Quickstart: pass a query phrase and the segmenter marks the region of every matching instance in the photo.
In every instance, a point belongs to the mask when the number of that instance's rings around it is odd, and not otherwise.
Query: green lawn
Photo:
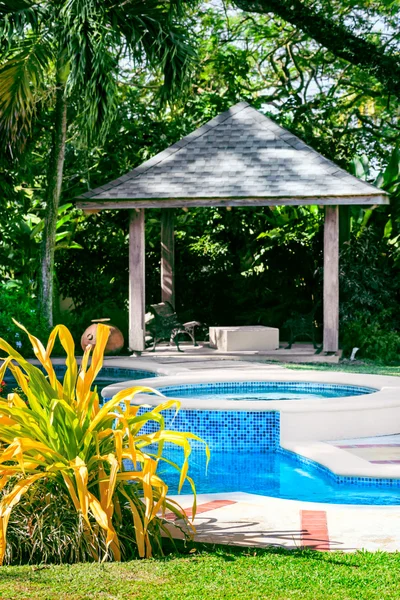
[[[400,554],[368,553],[345,554],[304,551],[263,550],[222,548],[203,548],[190,555],[174,554],[164,559],[145,560],[118,564],[81,564],[70,566],[38,567],[0,567],[0,598],[25,600],[30,599],[50,600],[61,599],[83,600],[96,599],[184,600],[258,599],[285,600],[381,600],[398,598],[400,586]]]
[[[351,373],[358,373],[395,376],[400,376],[400,366],[397,365],[393,366],[380,365],[372,361],[356,361],[352,362],[345,360],[337,364],[323,363],[305,363],[301,364],[293,363],[289,363],[282,365],[289,369],[300,370],[308,370],[339,371]]]

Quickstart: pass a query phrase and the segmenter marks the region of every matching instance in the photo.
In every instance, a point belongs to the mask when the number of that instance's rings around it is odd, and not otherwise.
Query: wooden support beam
[[[174,269],[174,216],[175,210],[170,208],[161,210],[161,294],[162,302],[168,301],[175,309],[175,292]]]
[[[129,348],[136,353],[140,354],[145,349],[145,213],[144,209],[138,209],[130,211],[129,239]]]
[[[324,352],[335,352],[338,350],[339,318],[339,211],[338,206],[326,206],[325,211],[324,240],[324,281],[323,285],[324,303],[323,319],[324,323],[323,346]]]
[[[84,209],[112,209],[155,208],[172,208],[209,207],[222,207],[231,206],[235,207],[291,205],[359,205],[390,204],[388,193],[378,191],[370,195],[356,196],[324,196],[319,197],[315,196],[307,197],[302,196],[246,197],[206,197],[202,198],[198,197],[133,199],[118,199],[113,198],[98,200],[94,198],[77,198],[77,208]]]

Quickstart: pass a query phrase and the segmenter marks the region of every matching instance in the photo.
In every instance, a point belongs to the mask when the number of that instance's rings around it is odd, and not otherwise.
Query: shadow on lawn
[[[165,548],[166,556],[158,560],[165,561],[172,561],[187,556],[198,557],[204,555],[215,555],[227,562],[233,562],[243,557],[261,557],[269,555],[289,556],[300,560],[317,561],[352,568],[360,568],[360,564],[353,564],[358,558],[374,554],[362,551],[358,551],[345,554],[348,549],[341,547],[340,543],[330,542],[332,552],[322,552],[311,547],[301,547],[301,535],[306,532],[299,530],[288,530],[284,531],[270,531],[264,537],[264,543],[266,538],[288,540],[298,540],[298,544],[294,543],[291,547],[271,543],[269,547],[252,545],[250,540],[243,534],[240,545],[232,545],[223,543],[199,541],[195,542],[186,542],[176,539],[174,544],[169,541],[165,541]],[[213,538],[216,532],[215,523],[212,523]],[[319,545],[323,540],[315,539],[315,546]],[[251,532],[252,537],[255,532]],[[246,523],[246,527],[250,524]]]
[[[291,549],[280,547],[267,547],[269,548],[230,546],[222,544],[198,543],[184,544],[180,541],[175,548],[170,547],[170,554],[157,560],[166,562],[190,556],[194,558],[206,555],[214,555],[226,562],[233,562],[244,557],[252,558],[273,555],[295,558],[301,560],[328,563],[331,565],[343,566],[352,569],[359,569],[361,565],[354,562],[358,559],[373,554],[362,551],[358,551],[347,555],[343,551],[323,552],[309,548],[303,548]]]

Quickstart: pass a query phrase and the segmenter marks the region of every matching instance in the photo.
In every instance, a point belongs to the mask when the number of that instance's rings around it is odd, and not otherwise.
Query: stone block
[[[279,348],[279,329],[270,327],[258,326],[240,326],[226,327],[210,327],[209,331],[210,347],[226,352],[235,351],[259,351],[274,350]]]

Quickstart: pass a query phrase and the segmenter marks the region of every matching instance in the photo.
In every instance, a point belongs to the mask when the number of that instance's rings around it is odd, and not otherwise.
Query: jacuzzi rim
[[[182,387],[189,388],[195,388],[210,387],[222,385],[237,385],[241,384],[265,386],[266,388],[276,386],[280,387],[291,386],[298,386],[299,388],[316,387],[342,388],[351,391],[351,388],[363,389],[363,393],[358,393],[354,395],[320,398],[305,398],[306,401],[324,400],[326,401],[340,399],[344,399],[363,396],[367,396],[379,392],[379,388],[367,386],[361,386],[353,384],[336,383],[290,380],[291,381],[279,380],[261,380],[255,379],[253,380],[242,380],[224,381],[188,383],[177,383],[158,386],[156,389],[162,393],[170,388],[177,388]],[[197,400],[199,397],[193,398],[183,395],[182,400]],[[275,401],[280,402],[292,401],[289,399],[287,400],[265,400],[265,402],[271,402]],[[292,389],[293,392],[300,392],[303,390]],[[203,402],[213,402],[213,400],[200,400]],[[303,400],[292,400],[299,403]],[[238,400],[232,400],[232,402],[241,402]],[[220,394],[216,396],[223,396],[223,392]],[[257,402],[264,402],[263,400],[257,400]],[[244,402],[251,402],[245,399]],[[212,388],[209,393],[213,393]],[[246,392],[252,390],[244,390]]]
[[[198,378],[194,381],[184,378],[172,377],[154,378],[150,380],[138,380],[124,383],[119,386],[108,386],[101,392],[104,398],[109,399],[122,389],[137,385],[148,385],[153,388],[161,391],[166,388],[177,387],[183,385],[197,386],[202,384],[211,385],[221,383],[254,383],[265,384],[269,383],[323,385],[342,387],[355,387],[367,389],[372,389],[369,393],[352,396],[325,398],[316,398],[289,400],[226,400],[222,399],[212,400],[205,400],[200,397],[192,398],[185,396],[180,397],[178,391],[175,396],[162,397],[145,394],[138,394],[130,401],[136,405],[144,404],[153,406],[157,406],[168,399],[175,399],[179,401],[181,409],[191,410],[236,411],[262,412],[267,411],[294,412],[360,410],[381,406],[400,406],[400,397],[381,398],[385,390],[349,382],[315,381],[292,379],[282,380],[258,377],[253,372],[253,379],[234,378],[209,381],[203,377]],[[393,392],[392,388],[387,389]]]
[[[105,387],[102,392],[103,398],[110,399],[117,393],[134,386],[149,386],[156,389],[188,384],[195,385],[203,383],[211,384],[225,382],[267,382],[274,381],[339,385],[374,388],[378,391],[363,395],[338,398],[310,399],[306,400],[260,401],[226,401],[220,400],[213,402],[205,400],[197,400],[181,397],[181,408],[193,409],[226,410],[245,410],[264,411],[275,410],[283,412],[336,411],[361,410],[376,408],[400,407],[400,377],[377,375],[369,375],[336,371],[325,371],[307,370],[295,371],[289,370],[277,373],[267,367],[265,369],[253,368],[250,363],[247,370],[217,369],[212,368],[172,373],[149,379],[125,381]],[[162,398],[155,400],[151,397],[137,395],[134,400],[135,404],[146,402],[155,405],[162,403]]]

